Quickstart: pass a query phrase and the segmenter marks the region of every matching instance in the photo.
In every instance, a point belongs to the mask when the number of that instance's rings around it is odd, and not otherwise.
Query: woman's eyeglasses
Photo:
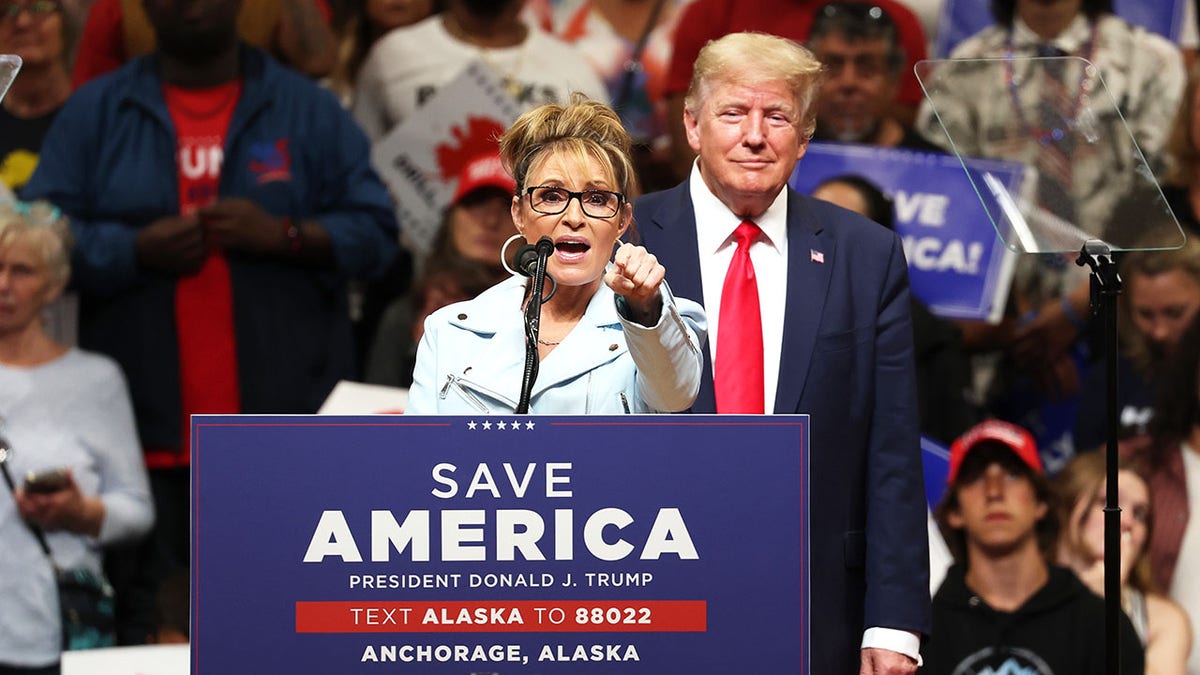
[[[624,195],[616,192],[595,189],[576,192],[557,187],[547,186],[528,187],[525,192],[530,198],[530,204],[535,212],[550,215],[556,215],[564,212],[572,198],[578,200],[585,215],[595,218],[610,218],[617,214],[625,199]]]
[[[61,4],[55,0],[34,0],[30,2],[0,2],[0,18],[10,21],[15,20],[22,11],[29,11],[32,17],[39,20],[61,11]]]

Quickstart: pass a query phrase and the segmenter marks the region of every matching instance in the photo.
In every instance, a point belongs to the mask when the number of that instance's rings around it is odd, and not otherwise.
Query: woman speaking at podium
[[[624,234],[633,228],[632,208],[626,200],[634,179],[630,138],[611,108],[576,94],[568,105],[547,104],[523,114],[501,138],[501,155],[517,186],[510,212],[521,236],[531,244],[547,237],[547,278],[537,340],[537,377],[528,393],[528,412],[546,414],[607,414],[673,412],[687,409],[695,399],[701,378],[706,319],[698,303],[672,296],[664,280],[665,268],[643,248],[626,242],[612,253]],[[407,414],[511,414],[519,407],[526,364],[525,308],[531,300],[532,280],[516,274],[473,299],[442,308],[428,317],[418,350]]]

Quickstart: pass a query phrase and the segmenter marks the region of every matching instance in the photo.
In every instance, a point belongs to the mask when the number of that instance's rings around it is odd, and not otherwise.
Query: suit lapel
[[[790,413],[797,412],[806,381],[834,266],[837,262],[834,237],[825,232],[798,194],[788,189],[788,244],[787,305],[783,333],[781,359],[775,405],[776,413]],[[822,254],[824,263],[814,261],[815,254]]]
[[[658,209],[652,215],[647,227],[648,248],[666,268],[668,281],[674,294],[705,305],[701,275],[694,209],[689,193],[689,182],[685,180],[666,195]],[[704,360],[700,390],[692,408],[695,412],[715,412],[715,402],[710,351],[706,342],[704,349]]]
[[[666,195],[659,207],[652,215],[648,228],[653,228],[654,232],[647,232],[646,237],[652,244],[650,250],[666,268],[671,289],[677,296],[687,298],[704,305],[695,216],[686,181]]]

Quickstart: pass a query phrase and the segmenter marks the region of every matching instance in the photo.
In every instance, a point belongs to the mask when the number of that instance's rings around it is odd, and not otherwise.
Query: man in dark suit
[[[928,558],[906,265],[899,239],[884,228],[844,209],[800,195],[786,187],[789,175],[805,151],[815,125],[814,100],[822,67],[808,51],[785,38],[740,32],[709,43],[697,59],[684,117],[689,142],[699,156],[689,179],[678,187],[638,199],[634,211],[645,245],[667,267],[670,284],[679,295],[703,301],[712,327],[704,378],[693,412],[810,413],[810,508],[812,672],[820,675],[913,673],[917,669],[920,636],[929,632]]]

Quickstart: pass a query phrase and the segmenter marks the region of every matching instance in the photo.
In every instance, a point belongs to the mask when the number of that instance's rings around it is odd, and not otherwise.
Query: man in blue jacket
[[[145,0],[145,8],[157,35],[158,51],[83,87],[71,98],[47,136],[38,169],[28,185],[27,198],[50,200],[71,217],[76,246],[72,262],[80,301],[79,344],[113,356],[125,370],[160,511],[158,515],[178,562],[187,563],[189,416],[195,413],[313,413],[338,380],[353,376],[351,327],[346,304],[346,279],[380,274],[397,252],[397,228],[388,193],[370,167],[368,141],[332,95],[238,40],[235,26],[240,1]]]

